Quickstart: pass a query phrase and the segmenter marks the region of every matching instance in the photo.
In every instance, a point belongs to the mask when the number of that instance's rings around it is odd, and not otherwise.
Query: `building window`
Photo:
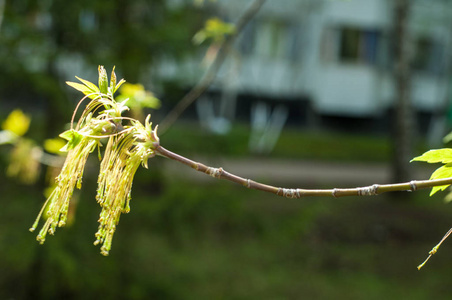
[[[444,70],[444,48],[442,44],[436,41],[430,37],[419,37],[415,42],[415,52],[414,57],[412,63],[413,69],[416,71],[427,73],[431,75],[441,75]]]
[[[360,57],[361,31],[356,29],[352,29],[346,28],[347,29],[342,29],[340,33],[339,60],[345,62],[353,62],[358,61]]]
[[[341,28],[330,28],[325,30],[322,51],[322,55],[325,60],[343,63],[361,64],[370,65],[376,65],[379,61],[379,55],[381,54],[382,42],[382,35],[379,30],[343,27]]]
[[[350,28],[342,28],[340,31],[340,37],[339,41],[340,45],[339,50],[339,56],[338,58],[340,62],[361,63],[372,65],[377,64],[377,57],[381,35],[378,30],[374,30]]]

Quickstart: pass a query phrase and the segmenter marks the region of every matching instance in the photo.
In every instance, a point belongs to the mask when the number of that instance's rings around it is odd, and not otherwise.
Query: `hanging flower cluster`
[[[154,149],[158,146],[159,142],[156,132],[157,128],[152,130],[150,121],[150,116],[148,116],[144,127],[140,122],[132,121],[134,130],[130,133],[123,133],[110,139],[106,148],[104,158],[101,164],[98,180],[98,187],[96,199],[102,208],[99,220],[99,228],[96,237],[95,245],[102,243],[101,252],[103,255],[107,255],[111,247],[111,241],[120,217],[121,213],[128,213],[130,210],[131,189],[134,175],[140,164],[147,168],[147,160],[155,155]]]
[[[144,125],[136,120],[130,119],[122,116],[123,112],[129,110],[126,105],[127,99],[122,102],[115,102],[113,95],[125,81],[121,79],[117,84],[113,68],[109,85],[107,74],[103,66],[99,66],[99,86],[77,77],[82,84],[73,82],[66,83],[86,95],[80,102],[77,107],[86,99],[91,99],[75,127],[73,126],[76,109],[73,116],[70,129],[59,136],[67,140],[67,144],[60,150],[68,153],[64,164],[56,180],[56,187],[44,204],[30,231],[35,231],[41,218],[46,221],[37,235],[37,240],[42,244],[45,240],[47,234],[53,235],[57,227],[63,227],[66,223],[69,205],[75,187],[81,188],[84,168],[88,157],[95,149],[101,147],[101,140],[107,138],[108,142],[103,158],[99,155],[101,162],[98,180],[98,189],[96,198],[102,209],[99,220],[100,225],[96,237],[95,245],[102,243],[101,254],[108,255],[111,248],[112,238],[119,220],[121,213],[128,213],[130,209],[131,189],[134,176],[140,164],[147,168],[147,160],[155,155],[154,151],[159,145],[159,140],[157,136],[157,126],[153,131],[149,114]],[[128,125],[123,125],[123,121],[127,121]]]

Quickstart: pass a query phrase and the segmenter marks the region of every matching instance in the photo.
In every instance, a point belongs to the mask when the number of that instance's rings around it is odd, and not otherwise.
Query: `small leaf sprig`
[[[411,162],[416,161],[421,161],[429,163],[443,163],[444,165],[435,170],[431,175],[430,180],[448,178],[452,177],[452,148],[445,148],[443,149],[438,149],[430,150],[419,156],[412,159]],[[445,190],[450,184],[448,185],[434,186],[431,191],[430,196],[434,195],[436,192]]]
[[[436,149],[430,150],[419,156],[412,159],[411,162],[416,161],[421,161],[429,163],[443,163],[444,165],[435,170],[431,175],[430,180],[452,178],[452,148],[444,148],[442,149]],[[449,237],[452,232],[452,227],[443,237],[439,243],[429,252],[429,256],[417,267],[419,271],[435,253],[436,254],[439,248],[444,241]],[[433,196],[436,192],[444,190],[450,186],[450,184],[446,184],[448,185],[433,186],[429,196]],[[450,192],[445,198],[446,202],[450,202],[452,199]]]

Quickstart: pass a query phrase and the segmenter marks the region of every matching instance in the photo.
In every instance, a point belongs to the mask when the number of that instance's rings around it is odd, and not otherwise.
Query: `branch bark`
[[[164,133],[179,117],[184,112],[186,108],[202,95],[212,83],[221,67],[238,35],[242,32],[244,28],[260,9],[266,0],[255,0],[237,21],[235,25],[236,30],[233,34],[229,35],[221,45],[216,57],[209,67],[202,79],[185,95],[169,113],[161,123],[160,121],[160,133]]]
[[[219,179],[224,179],[242,185],[247,188],[268,192],[280,196],[288,198],[297,198],[323,196],[329,196],[337,198],[347,196],[368,196],[377,195],[388,192],[405,191],[412,192],[421,189],[452,184],[452,178],[433,180],[413,180],[408,182],[391,184],[375,184],[363,187],[347,188],[318,189],[284,188],[265,184],[238,176],[225,170],[221,167],[217,168],[208,166],[172,152],[159,145],[154,151],[158,154],[186,165],[198,171]]]

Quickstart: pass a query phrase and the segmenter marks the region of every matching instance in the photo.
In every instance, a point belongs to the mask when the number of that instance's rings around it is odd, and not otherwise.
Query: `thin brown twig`
[[[266,0],[255,0],[237,21],[235,25],[235,32],[227,36],[223,43],[221,44],[214,60],[210,65],[204,76],[177,104],[168,114],[162,122],[160,122],[160,133],[163,133],[176,121],[186,108],[202,95],[212,83],[221,67],[238,35],[242,32],[243,29],[259,10]]]
[[[417,268],[419,271],[428,261],[438,250],[438,249],[441,245],[452,233],[452,227],[443,237],[439,243],[434,247],[432,249],[429,253],[429,256],[425,259],[423,263],[420,264]]]
[[[452,184],[452,177],[443,179],[431,180],[413,180],[408,182],[391,184],[374,184],[369,186],[349,188],[317,189],[285,188],[265,184],[238,176],[227,171],[222,168],[214,168],[192,160],[163,148],[162,146],[158,146],[155,150],[156,153],[189,166],[198,171],[209,175],[216,178],[223,179],[242,185],[248,188],[271,193],[288,198],[296,198],[322,196],[342,197],[347,196],[368,196],[377,195],[388,192],[405,191],[414,191],[421,189]]]

